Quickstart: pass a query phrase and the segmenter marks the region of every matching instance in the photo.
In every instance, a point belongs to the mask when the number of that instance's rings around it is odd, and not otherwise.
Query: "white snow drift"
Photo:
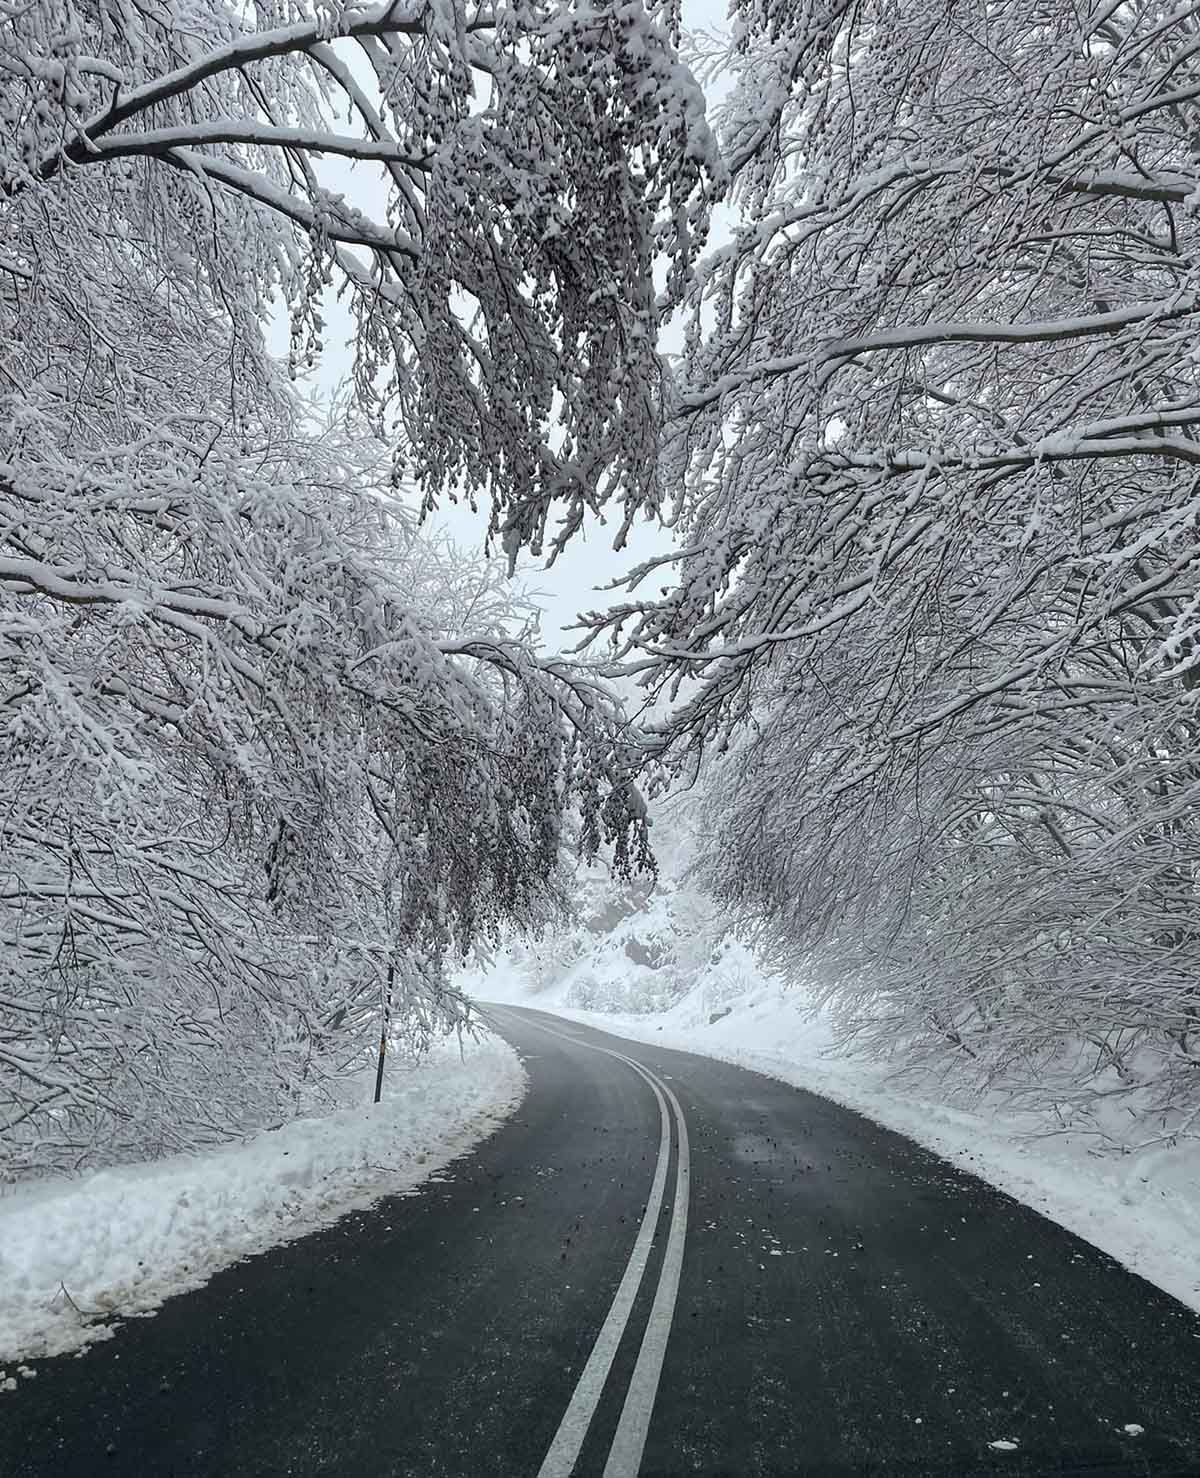
[[[0,1362],[67,1352],[114,1333],[104,1317],[147,1314],[172,1295],[204,1284],[214,1272],[246,1256],[292,1239],[385,1195],[408,1191],[484,1139],[522,1099],[527,1079],[513,1050],[491,1035],[479,1041],[445,1039],[419,1065],[390,1067],[384,1100],[370,1105],[369,1074],[348,1085],[357,1103],[321,1118],[301,1119],[216,1151],[99,1171],[77,1180],[53,1180],[0,1193]],[[27,1371],[0,1368],[0,1391]]]

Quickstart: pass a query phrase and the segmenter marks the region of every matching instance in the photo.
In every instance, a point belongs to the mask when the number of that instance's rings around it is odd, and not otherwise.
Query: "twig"
[[[60,1292],[81,1320],[87,1321],[110,1317],[114,1311],[104,1311],[96,1310],[90,1311],[82,1309],[76,1302],[65,1287],[65,1283],[60,1280]]]

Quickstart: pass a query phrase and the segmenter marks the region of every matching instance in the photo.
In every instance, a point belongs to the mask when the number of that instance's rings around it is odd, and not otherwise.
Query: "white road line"
[[[683,1111],[669,1086],[661,1085],[674,1111],[678,1135],[678,1150],[675,1195],[664,1261],[655,1298],[605,1469],[603,1478],[636,1478],[640,1466],[675,1310],[686,1234],[690,1183],[690,1158],[688,1136]],[[655,1087],[655,1078],[640,1065],[628,1059]]]
[[[647,1077],[658,1103],[660,1114],[660,1143],[656,1170],[639,1231],[621,1282],[554,1438],[539,1469],[537,1478],[570,1478],[605,1385],[643,1277],[663,1201],[669,1157],[670,1136],[667,1106],[657,1085]],[[545,1026],[540,1028],[553,1036],[562,1035]],[[590,1046],[566,1036],[562,1039]]]
[[[523,1021],[552,1036],[620,1060],[640,1075],[652,1088],[660,1109],[660,1145],[654,1180],[638,1235],[618,1291],[538,1474],[538,1478],[570,1478],[606,1382],[641,1283],[662,1204],[669,1157],[668,1101],[675,1119],[678,1150],[674,1199],[663,1267],[604,1473],[603,1478],[635,1478],[639,1471],[674,1314],[686,1235],[690,1181],[690,1155],[687,1128],[682,1108],[670,1087],[642,1064],[618,1052],[523,1017]]]

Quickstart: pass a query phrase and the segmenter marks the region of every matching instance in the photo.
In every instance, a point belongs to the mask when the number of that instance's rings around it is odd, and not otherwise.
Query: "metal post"
[[[388,1030],[394,978],[394,965],[389,962],[386,979],[386,990],[379,1044],[377,1071],[374,1096],[374,1103],[380,1102],[381,1097]]]

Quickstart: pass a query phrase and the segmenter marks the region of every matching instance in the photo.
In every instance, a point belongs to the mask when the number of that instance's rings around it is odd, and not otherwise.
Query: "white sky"
[[[655,524],[639,521],[630,532],[624,549],[618,553],[611,548],[621,522],[621,510],[613,509],[605,524],[590,517],[549,570],[540,561],[524,560],[517,578],[531,592],[538,592],[537,602],[543,611],[543,638],[549,650],[570,647],[579,639],[579,633],[564,632],[580,611],[605,607],[619,596],[600,591],[646,558],[669,549],[672,535]],[[339,304],[328,302],[324,310],[327,323],[326,349],[316,370],[306,379],[307,388],[321,395],[331,394],[350,370],[347,343],[352,333],[351,321]],[[484,506],[475,514],[466,506],[446,501],[426,527],[445,530],[463,550],[483,554],[487,515]],[[319,171],[325,183],[370,211],[377,174],[373,165],[356,168],[342,161],[324,160]],[[683,0],[684,27],[696,29],[721,29],[725,23],[724,0]],[[663,349],[679,348],[681,334],[673,324],[659,339]],[[286,352],[286,324],[279,322],[272,326],[277,352]],[[382,210],[371,211],[381,218]]]

